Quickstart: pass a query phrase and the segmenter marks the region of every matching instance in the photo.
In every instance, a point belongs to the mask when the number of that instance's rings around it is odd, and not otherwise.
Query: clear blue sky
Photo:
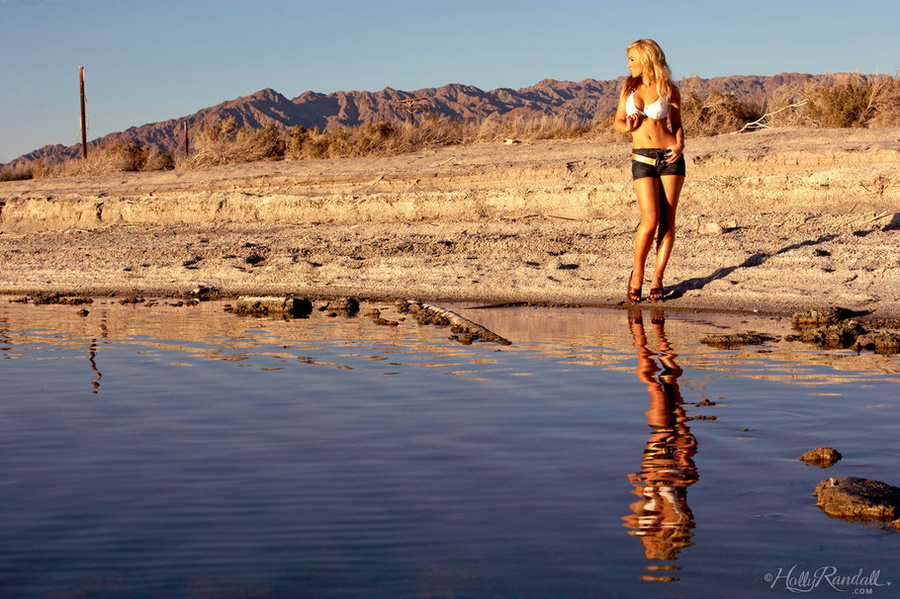
[[[687,76],[769,75],[785,72],[852,72],[897,74],[900,69],[900,4],[895,0],[814,0],[695,1],[443,0],[296,0],[0,0],[0,164],[48,144],[72,145],[79,141],[78,66],[85,66],[90,139],[134,126],[185,116],[203,108],[269,87],[292,99],[306,90],[328,93],[341,90],[417,89],[461,82],[485,89],[527,87],[545,78],[562,80],[613,79],[625,73],[625,47],[636,38],[652,37],[664,48],[676,78]]]

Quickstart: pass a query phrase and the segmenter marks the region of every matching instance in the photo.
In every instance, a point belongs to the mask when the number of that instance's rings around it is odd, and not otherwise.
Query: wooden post
[[[80,65],[79,69],[80,91],[81,121],[80,119],[81,132],[82,154],[83,159],[87,158],[86,126],[85,94],[84,87],[84,67]]]
[[[415,119],[414,112],[420,110],[430,110],[430,105],[428,99],[420,97],[418,98],[411,98],[397,101],[395,104],[395,109],[402,110],[406,110],[408,113],[408,117],[407,122],[415,126]]]
[[[189,147],[188,128],[188,124],[186,119],[183,124],[184,140],[184,154],[186,159],[189,155]]]

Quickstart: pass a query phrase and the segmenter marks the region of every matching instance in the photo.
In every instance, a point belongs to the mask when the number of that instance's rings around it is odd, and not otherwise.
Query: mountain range
[[[512,118],[518,116],[553,115],[573,120],[588,121],[615,112],[623,78],[603,81],[591,79],[575,82],[546,79],[532,86],[516,90],[503,88],[485,91],[473,86],[458,84],[402,92],[388,87],[378,92],[360,91],[343,91],[326,94],[307,91],[292,100],[269,88],[210,107],[184,117],[134,127],[87,142],[89,148],[117,141],[134,140],[146,148],[155,147],[162,152],[178,153],[183,145],[184,125],[194,133],[206,126],[214,126],[225,118],[234,117],[238,126],[257,130],[271,123],[283,131],[296,126],[328,128],[355,126],[371,122],[405,120],[409,114],[397,105],[402,100],[425,98],[429,106],[429,113],[455,119]],[[704,79],[693,77],[678,82],[683,95],[692,91],[702,98],[712,91],[733,95],[742,102],[764,108],[776,89],[810,82],[832,84],[847,74],[818,75],[785,73],[774,76],[735,76]],[[71,146],[49,145],[19,157],[6,166],[20,168],[38,159],[52,165],[81,155],[81,144]]]

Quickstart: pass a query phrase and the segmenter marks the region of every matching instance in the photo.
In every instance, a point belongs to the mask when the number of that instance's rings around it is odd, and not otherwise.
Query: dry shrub
[[[871,102],[874,112],[868,124],[873,127],[889,127],[900,126],[900,77],[879,76],[872,81],[872,88]]]
[[[415,151],[420,149],[474,143],[477,138],[477,132],[478,126],[476,122],[449,118],[437,115],[429,115],[415,123],[405,122],[402,127],[403,142],[397,144],[397,149],[403,152]]]
[[[161,152],[157,147],[151,147],[146,154],[144,162],[140,170],[145,171],[153,171],[172,170],[175,166],[175,160],[171,153],[167,152]]]
[[[286,157],[293,159],[313,159],[326,157],[328,149],[328,145],[323,132],[319,127],[308,129],[302,126],[295,126],[290,130]]]
[[[279,133],[272,124],[259,131],[237,130],[235,119],[225,119],[215,126],[204,128],[195,142],[196,153],[183,163],[189,169],[229,163],[285,158],[298,160],[348,157],[391,156],[436,147],[508,140],[529,141],[551,139],[586,139],[620,141],[626,139],[613,131],[611,114],[590,122],[580,121],[545,115],[505,118],[493,116],[479,121],[454,119],[436,115],[428,115],[411,122],[399,123],[384,121],[357,126],[328,129],[295,126],[286,133]]]
[[[758,128],[785,127],[793,127],[802,126],[808,123],[806,104],[808,103],[808,95],[806,86],[796,85],[784,85],[773,91],[769,100],[766,114],[760,120]]]
[[[489,117],[480,121],[466,121],[459,119],[451,119],[437,115],[429,115],[415,122],[393,123],[385,121],[355,127],[339,128],[324,131],[319,128],[294,127],[289,134],[287,158],[304,159],[395,155],[435,147],[512,139],[523,141],[546,139],[572,139],[588,135],[592,130],[591,125],[550,116],[505,118]]]
[[[900,79],[881,75],[867,76],[856,75],[830,86],[817,83],[782,87],[772,93],[766,118],[766,126],[799,126],[841,128],[864,127],[888,127],[900,125]]]
[[[33,169],[34,177],[75,176],[92,176],[120,172],[130,172],[171,169],[175,164],[170,154],[164,153],[155,148],[147,149],[134,139],[105,143],[97,148],[89,149],[87,158],[70,159],[58,166],[46,169]]]
[[[285,154],[286,141],[273,123],[256,131],[245,128],[238,128],[236,118],[230,117],[221,121],[217,125],[204,127],[195,138],[194,143],[195,151],[178,165],[182,168],[195,169],[227,164],[252,162],[283,158]]]
[[[476,137],[477,141],[491,142],[512,139],[527,141],[554,139],[574,139],[583,137],[591,131],[591,125],[586,122],[573,120],[558,116],[548,115],[538,116],[517,116],[513,118],[489,117],[480,122]]]
[[[812,124],[817,126],[835,128],[864,127],[874,114],[875,109],[872,103],[873,85],[861,77],[856,76],[845,83],[824,87],[815,85],[808,90],[807,95],[809,100],[806,106],[808,116]]]
[[[734,96],[713,92],[703,99],[691,91],[683,102],[682,115],[686,130],[695,135],[710,135],[763,128],[800,126],[840,128],[857,127],[883,127],[900,125],[900,81],[892,77],[855,75],[833,84],[814,82],[784,86],[769,93],[764,110],[760,110],[738,101]]]
[[[393,123],[385,121],[355,127],[331,129],[326,131],[316,128],[295,127],[291,130],[287,157],[298,159],[396,155],[428,148],[512,139],[527,141],[546,139],[573,139],[589,135],[594,130],[591,124],[571,121],[560,117],[547,116],[506,118],[498,117],[489,117],[480,121],[453,119],[437,115],[428,115],[415,122]]]
[[[745,125],[763,116],[759,110],[738,100],[734,95],[712,91],[704,99],[691,90],[682,100],[681,107],[682,120],[685,130],[693,136],[711,136],[738,131]]]
[[[7,164],[0,167],[0,182],[9,181],[17,181],[26,180],[34,178],[34,165],[32,164],[12,166],[14,165]]]
[[[306,159],[375,156],[393,155],[414,149],[419,145],[411,140],[411,126],[384,121],[362,125],[358,127],[340,128],[324,131],[318,127],[309,129],[299,125],[290,130],[286,156],[293,159]]]
[[[33,178],[37,179],[41,178],[45,178],[53,176],[53,169],[44,159],[38,159],[30,165]]]

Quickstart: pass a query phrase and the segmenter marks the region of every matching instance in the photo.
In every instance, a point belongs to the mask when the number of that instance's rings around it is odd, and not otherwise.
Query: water
[[[899,485],[900,359],[820,349],[788,341],[729,351],[699,344],[701,336],[735,330],[785,334],[789,325],[768,317],[562,309],[450,307],[511,340],[513,345],[455,343],[446,330],[405,320],[396,327],[377,326],[368,318],[250,319],[227,314],[217,301],[189,308],[95,302],[84,317],[72,306],[27,306],[0,299],[0,597],[635,597],[660,592],[672,597],[783,597],[799,584],[785,575],[828,568],[839,576],[878,571],[877,583],[854,583],[848,592],[888,596],[900,586],[900,532],[827,518],[816,506],[812,491],[823,477],[855,475]],[[797,461],[798,455],[821,444],[836,447],[845,459],[826,471]],[[822,580],[815,596],[841,595]],[[390,320],[402,317],[376,304]]]

